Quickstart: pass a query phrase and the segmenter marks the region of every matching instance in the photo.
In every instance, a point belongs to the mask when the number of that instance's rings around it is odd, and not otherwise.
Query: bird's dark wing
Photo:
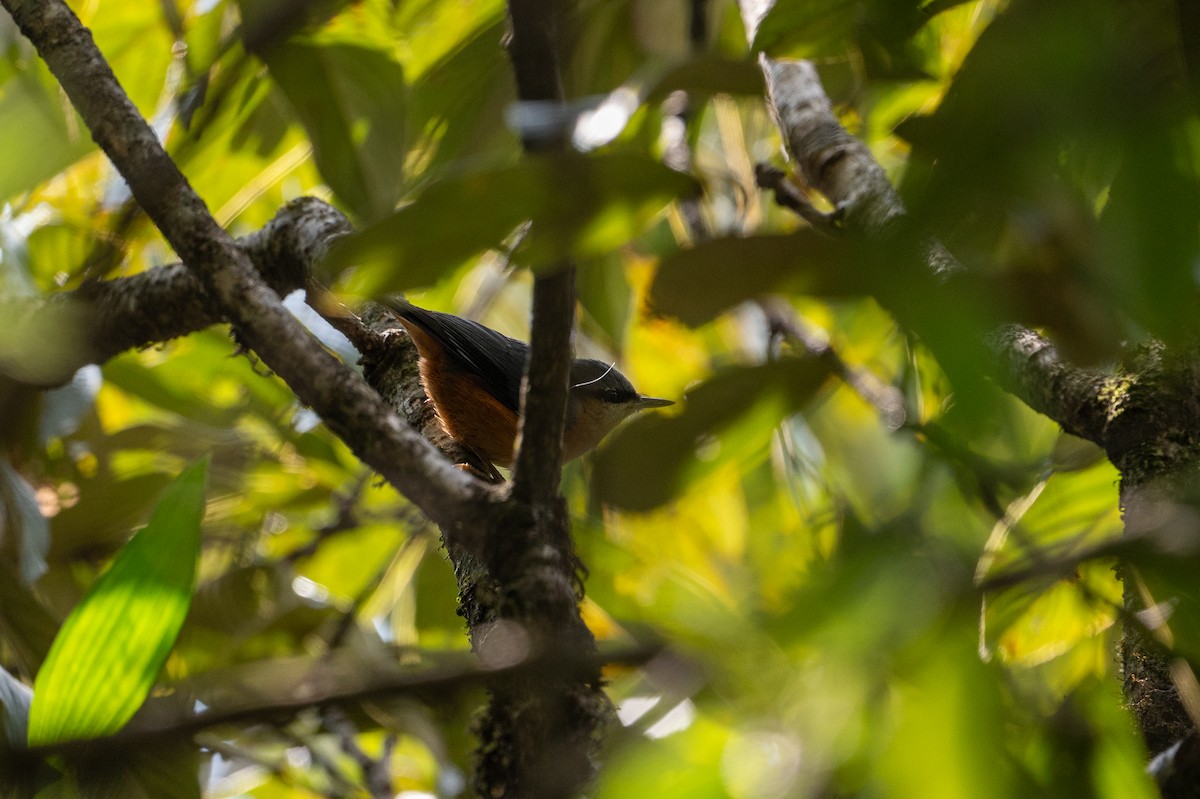
[[[403,319],[418,325],[442,344],[448,359],[463,371],[476,375],[484,388],[506,406],[515,412],[519,410],[520,385],[526,357],[527,345],[478,323],[452,315],[423,309],[402,300],[384,298],[379,301]]]

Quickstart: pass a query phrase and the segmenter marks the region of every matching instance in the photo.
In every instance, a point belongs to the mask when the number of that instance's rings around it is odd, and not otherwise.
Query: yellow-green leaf
[[[175,641],[190,605],[200,543],[200,526],[203,515],[207,458],[188,467],[164,492],[146,527],[135,535],[64,622],[35,681],[29,720],[28,742],[32,746],[103,736],[119,730],[141,706]]]

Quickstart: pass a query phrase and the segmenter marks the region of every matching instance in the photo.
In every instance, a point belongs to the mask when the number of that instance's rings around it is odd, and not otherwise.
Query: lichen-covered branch
[[[910,231],[902,231],[906,213],[899,196],[866,146],[848,133],[838,121],[814,66],[806,61],[778,61],[760,57],[767,82],[769,101],[804,183],[823,194],[837,209],[837,230],[849,236],[869,239],[895,237],[900,242],[920,242],[918,255],[932,275],[945,279],[961,271],[961,267],[939,242],[912,236]],[[1073,433],[1106,447],[1115,396],[1111,390],[1120,380],[1092,370],[1079,369],[1061,360],[1048,340],[1019,325],[1006,325],[991,333],[978,351],[981,358],[991,358],[979,368],[1029,405]],[[760,179],[791,203],[793,193],[780,184],[784,176],[771,170],[759,170]]]
[[[128,183],[131,192],[235,329],[237,336],[343,439],[364,462],[369,464],[441,526],[448,537],[465,536],[479,528],[494,494],[484,485],[450,466],[422,436],[401,422],[376,393],[360,377],[325,350],[283,306],[277,293],[258,276],[248,255],[220,227],[162,147],[154,133],[129,100],[86,29],[61,0],[4,0],[3,4],[53,72],[98,143]]]
[[[998,383],[1012,391],[1034,410],[1059,422],[1067,432],[1092,441],[1102,447],[1107,447],[1109,423],[1112,419],[1115,395],[1126,381],[1122,378],[1096,370],[1071,366],[1060,358],[1052,342],[1039,334],[1020,325],[1002,325],[990,333],[985,343],[994,357],[995,377]]]
[[[0,300],[0,319],[21,318],[22,335],[43,340],[52,335],[63,310],[72,312],[71,340],[65,341],[58,358],[33,364],[31,357],[0,362],[0,370],[12,378],[49,386],[61,384],[85,364],[102,363],[127,350],[165,342],[225,321],[224,315],[192,271],[180,262],[125,277],[88,281],[74,291],[61,292],[42,299]],[[304,197],[287,204],[264,228],[236,241],[265,281],[280,297],[306,286],[313,267],[336,237],[350,231],[350,224],[340,212],[321,200]]]
[[[1079,368],[1064,361],[1048,339],[1019,325],[1005,324],[986,334],[979,369],[1035,410],[1060,423],[1066,430],[1100,444],[1121,474],[1121,505],[1130,537],[1122,546],[1140,545],[1142,550],[1200,540],[1200,528],[1195,521],[1195,498],[1200,495],[1197,467],[1200,462],[1200,355],[1194,347],[1174,354],[1155,342],[1144,346],[1115,374]],[[771,102],[804,182],[822,193],[837,207],[839,235],[921,241],[912,231],[904,231],[904,207],[869,152],[838,124],[812,65],[805,62],[776,62],[763,58]],[[1170,751],[1173,743],[1194,739],[1193,721],[1179,697],[1177,662],[1135,625],[1126,624],[1120,649],[1125,696],[1151,752]],[[949,282],[962,268],[937,241],[930,241],[921,254],[927,273]],[[1135,569],[1125,564],[1126,613],[1133,614],[1167,598],[1139,594]],[[1166,796],[1192,796],[1196,769],[1185,763],[1186,776],[1161,780]],[[766,180],[790,201],[778,175],[765,171]],[[1193,602],[1186,612],[1197,612]]]

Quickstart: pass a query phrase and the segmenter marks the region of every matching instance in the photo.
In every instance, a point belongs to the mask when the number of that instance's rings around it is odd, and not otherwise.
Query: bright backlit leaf
[[[322,44],[290,42],[267,49],[264,56],[274,79],[290,101],[312,141],[314,157],[324,179],[350,209],[363,220],[376,220],[391,210],[400,196],[403,175],[406,90],[402,67],[384,51],[345,44]]]
[[[21,152],[22,156],[0,159],[0,203],[19,193],[31,190],[40,183],[56,174],[92,150],[95,146],[88,135],[80,135],[72,111],[66,112],[53,89],[47,87],[48,78],[42,79],[43,67],[39,66],[30,72],[12,77],[0,87],[0,118],[5,122],[0,128],[0,151],[12,153]],[[37,141],[37,148],[25,148],[22,142]]]
[[[132,717],[147,696],[176,639],[190,605],[200,543],[200,524],[203,517],[207,460],[200,461],[189,467],[165,490],[146,527],[136,533],[63,624],[36,679],[29,719],[29,745],[45,745],[67,740],[93,738],[116,732]]]

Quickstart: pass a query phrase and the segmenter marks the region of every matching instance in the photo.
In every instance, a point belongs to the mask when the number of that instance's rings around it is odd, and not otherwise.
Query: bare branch
[[[771,166],[759,163],[755,168],[756,182],[759,187],[774,192],[776,203],[782,207],[788,208],[807,221],[814,229],[831,236],[841,234],[839,226],[841,215],[839,211],[825,213],[817,209],[799,187],[792,183],[785,172]]]
[[[774,61],[762,55],[760,59],[766,78],[770,106],[806,184],[822,192],[843,215],[848,229],[875,236],[887,229],[892,221],[905,214],[898,196],[867,147],[847,132],[836,118],[813,65],[807,61]]]

